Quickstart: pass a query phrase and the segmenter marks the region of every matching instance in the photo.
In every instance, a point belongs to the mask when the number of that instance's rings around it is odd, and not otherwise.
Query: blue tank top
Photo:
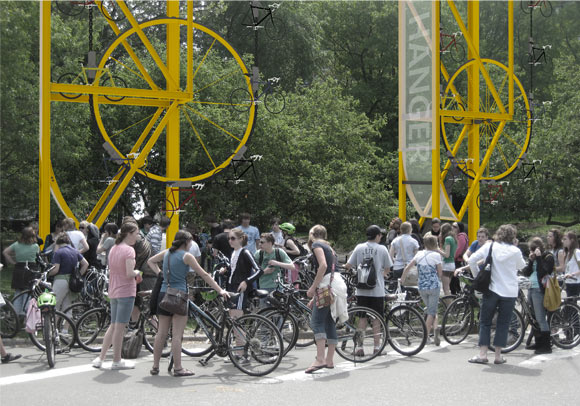
[[[163,273],[164,279],[160,292],[166,292],[168,285],[167,283],[168,279],[168,259],[170,262],[170,274],[169,285],[173,288],[178,289],[187,293],[187,275],[190,267],[183,262],[183,257],[187,252],[183,250],[178,250],[172,253],[168,251],[164,257],[163,262]]]

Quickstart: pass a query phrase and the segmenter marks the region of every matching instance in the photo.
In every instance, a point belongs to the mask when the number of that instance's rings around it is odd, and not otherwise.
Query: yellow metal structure
[[[40,176],[39,182],[40,234],[45,235],[50,232],[50,192],[65,216],[77,219],[60,191],[50,160],[50,107],[52,102],[84,103],[90,104],[99,130],[105,142],[104,147],[120,168],[86,219],[101,227],[136,173],[166,184],[166,196],[172,193],[172,198],[179,198],[175,188],[181,184],[202,181],[224,169],[245,144],[252,133],[256,112],[250,76],[241,58],[225,40],[213,31],[194,22],[192,1],[187,1],[187,19],[180,19],[179,0],[169,0],[166,6],[166,17],[138,23],[125,2],[120,0],[115,4],[125,17],[127,23],[122,32],[117,23],[108,17],[106,21],[117,37],[105,51],[96,68],[82,68],[78,83],[51,83],[51,2],[40,2],[41,58],[40,81],[41,85]],[[240,118],[235,128],[226,128],[210,116],[211,109],[216,108],[220,117],[230,110],[229,93],[237,87],[248,89],[248,99],[241,108],[247,108],[247,113],[233,113]],[[197,173],[182,174],[182,143],[185,139],[189,144],[196,143],[201,154],[186,157],[201,162]],[[206,72],[213,52],[225,56],[232,69],[225,73]],[[154,173],[147,168],[148,158],[153,150],[164,152],[165,173]],[[149,36],[149,32],[165,32],[164,59]],[[137,116],[142,114],[126,128],[115,128],[111,123],[116,117]],[[179,212],[175,211],[167,235],[168,245],[179,226]],[[199,121],[215,131],[219,140],[212,139],[200,128]],[[112,71],[123,73],[130,86],[121,86],[122,81],[114,81]],[[227,152],[214,153],[210,147],[220,141]],[[223,88],[221,99],[202,97],[211,91],[218,92]],[[95,79],[88,85],[85,71],[91,69]],[[206,49],[194,42],[194,38],[205,41]],[[96,1],[99,11],[106,13],[100,1]],[[166,140],[162,148],[158,142],[164,134]]]
[[[433,217],[461,221],[468,211],[468,228],[470,241],[475,239],[480,220],[479,203],[480,181],[498,181],[513,172],[524,157],[530,141],[530,126],[529,105],[525,91],[513,72],[513,1],[507,2],[508,26],[508,65],[482,57],[479,44],[480,17],[478,1],[466,1],[467,25],[463,20],[455,1],[449,0],[442,4],[437,0],[427,5],[418,1],[405,0],[399,2],[399,101],[400,105],[399,146],[399,217],[406,219],[407,195],[421,216],[420,222]],[[440,55],[440,16],[442,6],[447,7],[466,42],[468,50],[467,61],[450,75]],[[422,128],[430,130],[431,146],[429,153],[431,164],[430,180],[410,177],[414,166],[419,164],[417,149],[426,149],[426,144],[417,143],[418,133],[412,129],[420,122],[430,120],[430,125]],[[458,167],[468,180],[466,197],[459,211],[454,210],[443,182],[454,167]],[[422,47],[416,43],[418,38],[431,56],[431,87],[409,80],[418,61],[417,54]],[[413,110],[414,102],[408,88],[428,90],[432,103],[421,111]],[[440,139],[444,140],[445,154],[441,154]],[[442,155],[447,159],[440,163]],[[426,188],[430,190],[426,199]]]

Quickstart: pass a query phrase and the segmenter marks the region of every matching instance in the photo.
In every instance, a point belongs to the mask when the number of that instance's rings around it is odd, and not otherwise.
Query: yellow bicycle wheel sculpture
[[[216,174],[228,165],[236,154],[246,143],[251,135],[256,114],[256,106],[252,99],[248,101],[248,108],[241,111],[234,109],[229,99],[232,90],[242,87],[248,89],[249,95],[253,94],[247,68],[239,55],[220,35],[205,27],[193,22],[194,38],[193,63],[188,64],[186,42],[188,22],[182,19],[164,18],[145,22],[120,34],[105,52],[98,67],[122,79],[127,87],[119,92],[126,96],[116,104],[101,97],[94,97],[92,102],[96,122],[105,140],[123,160],[129,161],[147,142],[171,105],[178,108],[180,119],[180,176],[176,178],[165,176],[166,160],[171,159],[171,155],[166,153],[165,130],[158,138],[149,153],[146,168],[142,167],[137,171],[151,179],[165,182],[188,181],[197,182]],[[181,40],[180,63],[180,79],[175,78],[168,74],[165,61],[166,47],[164,40],[168,27],[179,25]],[[189,93],[185,91],[188,65],[193,71],[193,91]],[[169,81],[177,84],[180,91],[170,92],[165,90]]]
[[[488,59],[481,59],[483,64],[504,107],[506,113],[502,112],[498,102],[494,97],[480,70],[479,111],[472,117],[467,117],[468,71],[477,61],[471,60],[460,67],[449,80],[441,99],[441,109],[447,113],[441,120],[441,132],[446,150],[447,158],[462,161],[468,161],[468,145],[465,126],[475,123],[480,124],[480,153],[482,157],[491,147],[491,141],[501,123],[505,121],[505,125],[492,152],[489,162],[483,173],[482,180],[498,180],[504,178],[514,171],[525,157],[529,145],[531,133],[531,120],[529,104],[525,91],[520,81],[514,75],[514,112],[512,116],[508,116],[509,88],[509,79],[508,70],[506,66],[494,60]],[[473,173],[469,173],[464,169],[459,168],[469,177],[474,178]],[[504,114],[501,118],[493,115]]]

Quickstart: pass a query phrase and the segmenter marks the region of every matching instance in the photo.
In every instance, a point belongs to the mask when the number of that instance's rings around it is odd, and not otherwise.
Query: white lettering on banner
[[[419,22],[420,21],[423,22],[421,21],[425,19],[429,20],[431,16],[431,12],[426,12],[424,13],[419,15],[419,21],[417,21],[417,20],[413,15],[410,19],[409,17],[408,23],[409,25],[416,24],[417,28],[416,32],[413,34],[409,36],[408,41],[412,41],[418,38],[423,37],[423,33],[420,27]],[[425,27],[425,24],[420,24],[424,27]]]
[[[431,104],[428,98],[421,95],[419,95],[412,98],[409,104],[408,108],[408,112],[413,113],[417,113],[430,111]],[[420,118],[426,117],[425,113],[424,115],[419,115]],[[417,108],[414,107],[417,105]]]

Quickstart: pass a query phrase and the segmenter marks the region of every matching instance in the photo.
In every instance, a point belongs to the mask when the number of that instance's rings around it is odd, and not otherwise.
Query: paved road
[[[31,405],[118,405],[191,404],[196,406],[213,405],[296,405],[317,403],[322,405],[353,404],[402,405],[412,403],[422,405],[465,405],[474,402],[495,405],[546,404],[553,401],[562,404],[578,404],[580,395],[580,348],[565,351],[556,348],[553,354],[538,356],[521,348],[507,355],[508,363],[504,365],[475,365],[467,363],[467,359],[476,353],[476,336],[471,336],[467,342],[452,347],[443,342],[441,347],[428,346],[416,357],[403,357],[387,347],[388,353],[370,362],[356,365],[337,357],[335,370],[324,370],[311,375],[303,374],[315,355],[314,347],[291,351],[275,372],[264,378],[249,377],[218,358],[205,367],[198,364],[196,359],[184,357],[184,365],[195,370],[197,376],[189,378],[170,377],[163,368],[159,376],[150,376],[148,372],[152,363],[152,356],[144,349],[134,370],[112,371],[108,369],[109,363],[100,371],[89,366],[94,355],[76,349],[72,353],[58,356],[56,368],[50,370],[40,352],[28,347],[15,349],[23,354],[23,358],[15,363],[0,366],[0,399],[2,406]]]

